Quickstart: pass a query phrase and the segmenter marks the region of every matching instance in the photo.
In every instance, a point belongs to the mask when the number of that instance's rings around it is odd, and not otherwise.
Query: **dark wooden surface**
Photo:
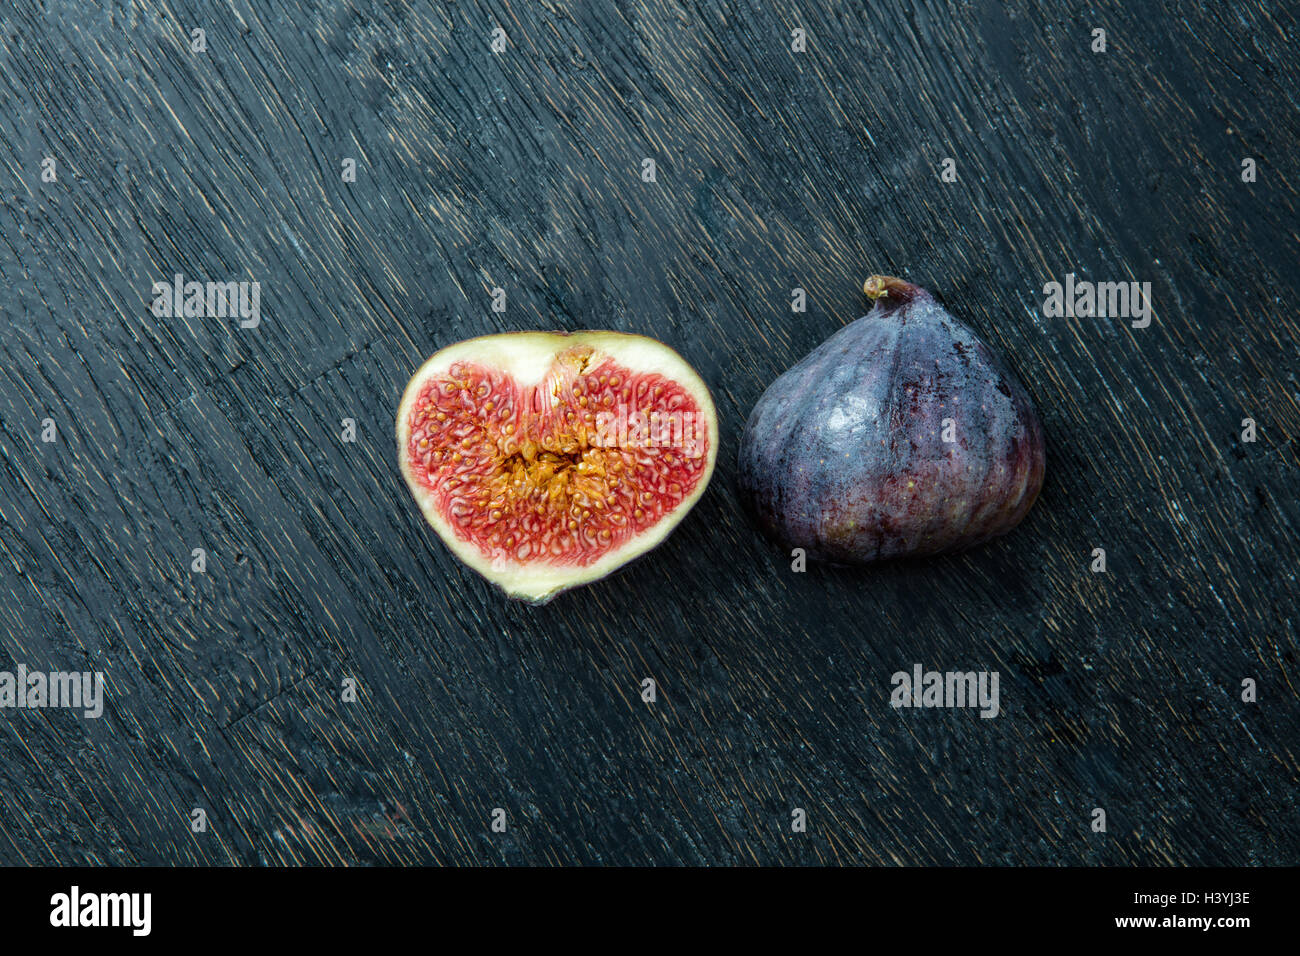
[[[792,863],[1297,864],[1299,426],[1296,14],[1289,2],[1086,4],[1074,2],[678,3],[101,2],[11,4],[0,11],[0,456],[0,667],[103,670],[108,704],[99,721],[58,710],[0,712],[0,861],[7,863]],[[506,602],[451,557],[421,521],[396,467],[391,419],[407,376],[436,348],[476,333],[601,326],[658,336],[688,356],[715,391],[724,443],[711,489],[663,548],[612,578],[537,609]],[[859,572],[813,567],[800,575],[747,524],[734,495],[736,438],[749,409],[773,377],[866,307],[859,286],[875,270],[928,286],[1007,357],[1040,405],[1050,443],[1047,486],[1024,526],[966,556]],[[889,708],[890,674],[912,666],[1000,671],[1002,716]],[[262,325],[153,317],[151,285],[174,275],[262,282]],[[1042,317],[1042,285],[1065,276],[1153,283],[1153,323]],[[791,314],[792,288],[808,289],[809,312]],[[209,550],[207,574],[190,573],[193,548]],[[345,677],[359,681],[359,703],[339,701]],[[642,678],[659,682],[658,704],[640,701]],[[790,833],[792,808],[807,809],[808,832]],[[189,51],[191,28],[207,30],[207,53]],[[1259,703],[1241,702],[1244,677],[1259,681]],[[1107,549],[1108,573],[1089,572],[1095,547]],[[57,158],[58,182],[41,182],[43,157]],[[490,832],[492,808],[507,810],[507,833]],[[1092,808],[1107,810],[1108,832],[1090,831]],[[44,418],[58,422],[58,443],[39,441]],[[193,808],[207,810],[208,832],[190,832]],[[508,291],[504,315],[489,309],[494,286]],[[1258,422],[1257,443],[1239,440],[1244,417]],[[340,181],[345,156],[358,160],[357,182]],[[807,53],[790,52],[795,27],[807,29]],[[1094,27],[1107,30],[1107,53],[1090,51]],[[341,419],[358,421],[358,441],[341,441]],[[645,157],[656,159],[658,183],[640,181]],[[940,181],[943,158],[956,160],[957,183]],[[488,49],[499,24],[509,48]]]

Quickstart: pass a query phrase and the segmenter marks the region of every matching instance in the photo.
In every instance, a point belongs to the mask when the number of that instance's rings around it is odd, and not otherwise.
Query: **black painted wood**
[[[1288,2],[1088,4],[1065,2],[702,3],[328,3],[108,1],[9,5],[0,12],[0,461],[0,666],[104,671],[106,711],[98,721],[65,711],[0,710],[0,861],[7,863],[1297,863],[1298,430],[1297,16]],[[397,471],[391,423],[405,380],[435,348],[477,333],[552,327],[632,330],[666,340],[696,364],[718,400],[723,446],[713,486],[665,546],[612,578],[537,609],[509,603],[453,560],[423,523]],[[870,271],[902,275],[931,289],[1005,355],[1039,403],[1050,441],[1047,487],[1025,524],[1009,537],[960,557],[858,571],[816,567],[800,575],[746,523],[733,493],[735,440],[764,385],[866,306],[859,287]],[[890,674],[912,666],[1000,672],[1002,716],[889,707]],[[151,288],[174,276],[261,282],[261,323],[154,316]],[[1150,281],[1154,321],[1043,317],[1043,285],[1070,272],[1094,281]],[[642,678],[658,681],[658,703],[641,702]],[[791,313],[793,288],[808,290],[808,312]],[[207,573],[190,571],[192,549],[208,550]],[[1107,573],[1090,572],[1093,548],[1107,550]],[[1242,679],[1258,681],[1259,702],[1241,701]],[[793,808],[807,810],[808,832],[791,833]],[[341,702],[344,679],[356,679],[360,701]],[[190,831],[193,808],[207,811],[207,832]]]

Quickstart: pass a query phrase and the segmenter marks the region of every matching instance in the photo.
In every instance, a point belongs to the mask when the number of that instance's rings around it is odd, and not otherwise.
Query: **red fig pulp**
[[[542,604],[564,590],[600,578],[660,543],[702,495],[714,468],[717,445],[716,411],[706,386],[690,366],[669,347],[646,337],[611,332],[514,333],[467,340],[439,351],[416,372],[405,392],[397,416],[398,451],[403,475],[429,523],[456,556],[513,597]]]
[[[864,287],[875,303],[872,311],[839,331],[779,378],[762,394],[743,431],[739,456],[739,483],[744,503],[766,533],[787,548],[805,548],[808,557],[846,564],[963,550],[1010,531],[1026,515],[1042,487],[1045,468],[1045,436],[1029,394],[985,344],[922,289],[895,278],[875,276]]]

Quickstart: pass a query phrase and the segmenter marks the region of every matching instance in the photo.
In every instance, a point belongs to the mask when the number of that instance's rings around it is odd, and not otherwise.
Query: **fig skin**
[[[863,291],[876,302],[871,312],[838,331],[773,383],[757,402],[741,436],[738,483],[745,507],[767,535],[787,549],[804,548],[809,558],[840,564],[860,565],[893,558],[950,553],[968,549],[1008,532],[1024,518],[1042,488],[1045,470],[1045,440],[1040,420],[1027,391],[973,331],[952,316],[923,289],[894,277],[872,276]],[[954,442],[943,442],[944,419],[952,419]]]

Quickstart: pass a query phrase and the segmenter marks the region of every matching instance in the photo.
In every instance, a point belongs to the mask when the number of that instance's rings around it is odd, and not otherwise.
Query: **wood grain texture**
[[[393,863],[1294,864],[1300,861],[1297,587],[1300,457],[1297,19],[1290,3],[902,2],[286,2],[47,2],[0,10],[0,519],[0,666],[104,671],[108,703],[98,721],[60,710],[0,712],[0,863]],[[508,603],[448,555],[410,502],[394,460],[392,418],[407,377],[437,348],[476,333],[588,326],[654,335],[689,357],[715,392],[724,442],[713,486],[664,547],[613,577],[539,609]],[[866,307],[860,285],[870,271],[902,275],[934,291],[1006,358],[1038,402],[1049,440],[1048,484],[1027,521],[1009,537],[960,557],[858,571],[812,567],[801,575],[746,522],[734,495],[736,437],[765,384]],[[889,677],[912,666],[1000,671],[1003,715],[891,709]],[[262,324],[154,317],[151,286],[175,275],[262,283]],[[1042,317],[1043,284],[1065,276],[1153,283],[1153,322]],[[808,833],[790,833],[792,808],[808,810]],[[1108,811],[1108,833],[1089,831],[1092,807]],[[1242,678],[1258,680],[1259,703],[1240,701]],[[190,573],[194,547],[208,549],[207,574]],[[1089,572],[1094,547],[1108,551],[1108,573]],[[638,696],[645,676],[661,688],[653,707]],[[809,311],[791,313],[793,288],[808,290]],[[507,810],[507,833],[490,832],[492,808]],[[194,807],[207,809],[208,832],[190,832]],[[1107,53],[1090,51],[1093,27],[1107,30]],[[1258,442],[1239,440],[1244,417],[1257,420]],[[58,423],[59,442],[39,441],[44,418]],[[792,29],[807,30],[807,53],[790,51]],[[491,312],[489,292],[507,290],[507,312]],[[207,53],[190,52],[194,27],[206,29]],[[45,156],[57,159],[58,182],[41,181]],[[658,182],[641,182],[642,159],[656,160]],[[357,159],[357,182],[340,179],[343,158]],[[342,418],[357,421],[358,441],[341,441]],[[349,676],[362,699],[340,702]]]

